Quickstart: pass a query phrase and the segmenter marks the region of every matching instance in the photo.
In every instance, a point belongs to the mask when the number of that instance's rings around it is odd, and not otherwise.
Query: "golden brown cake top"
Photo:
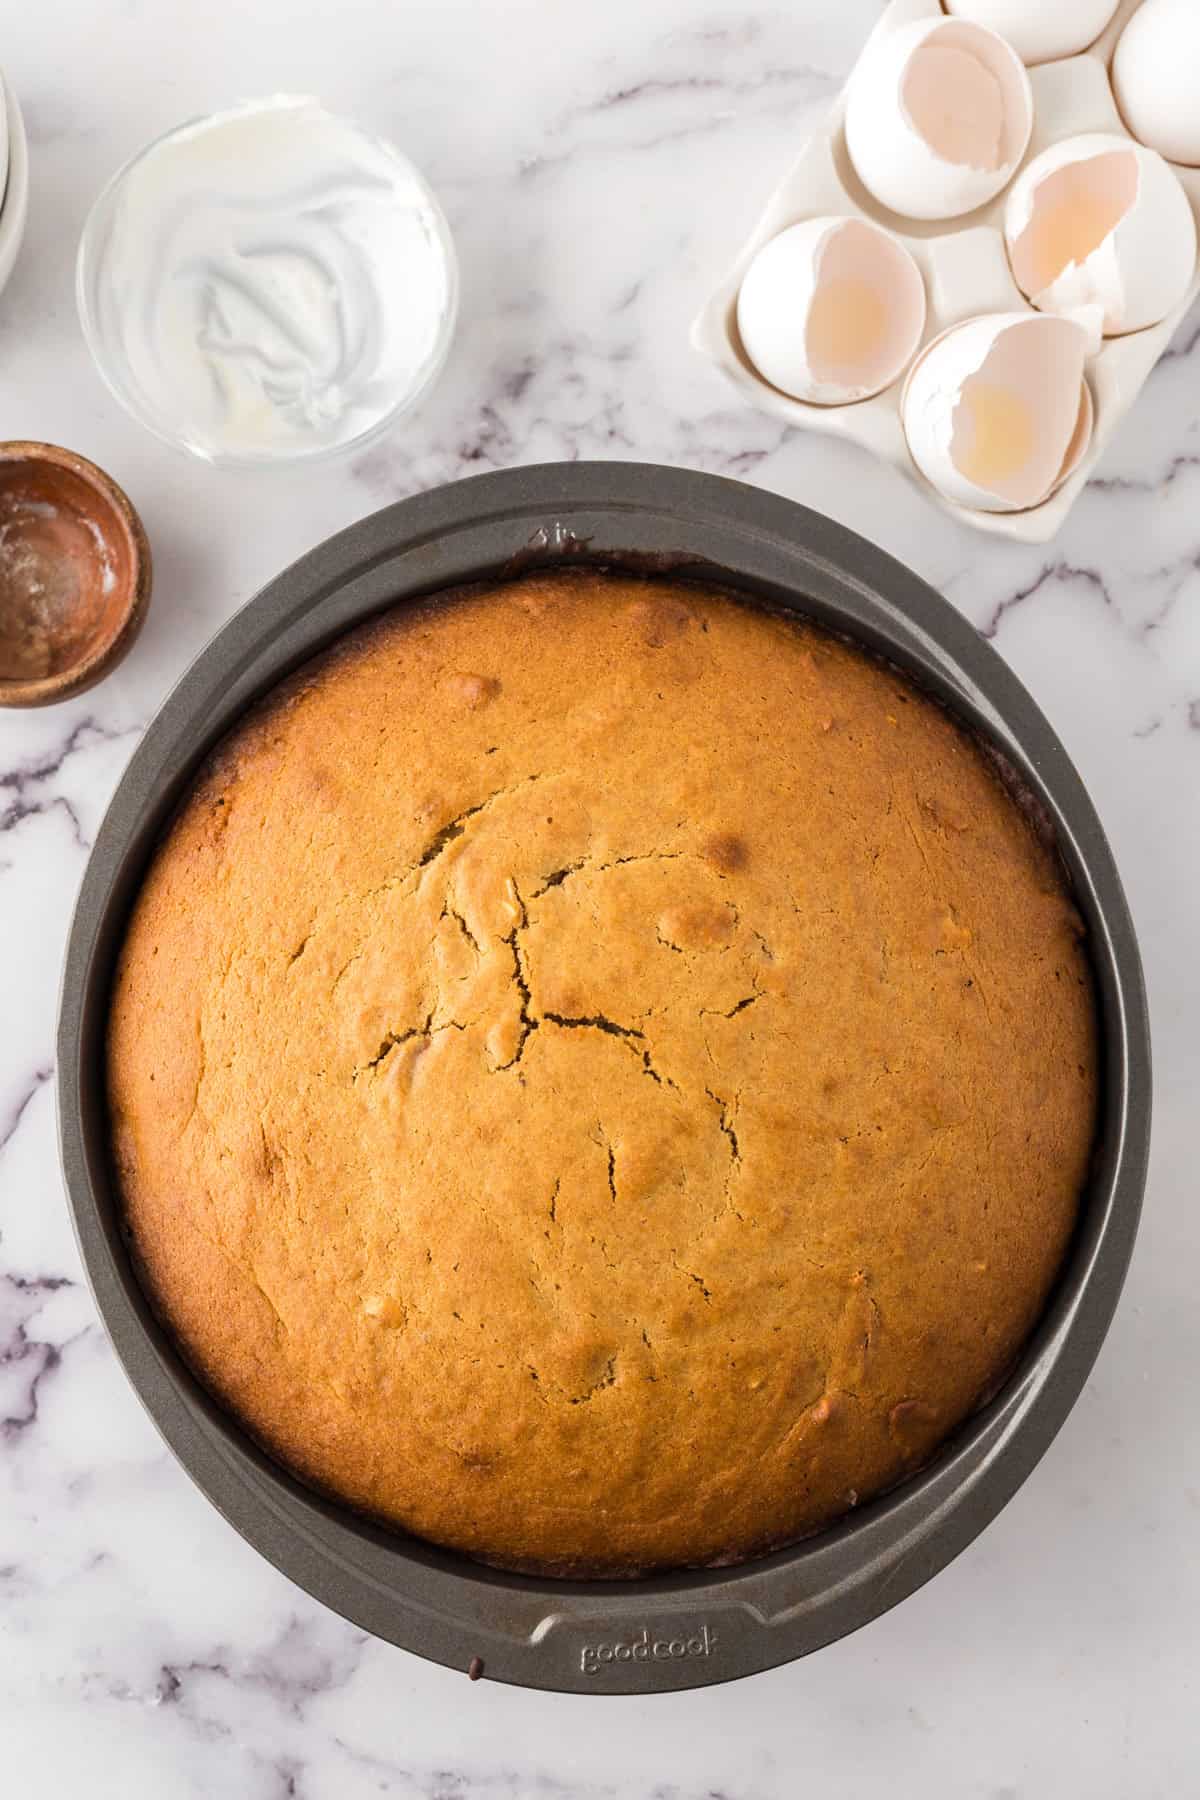
[[[1057,868],[972,741],[893,672],[827,636],[696,587],[574,572],[403,608],[342,641],[236,730],[194,788],[153,863],[130,925],[112,1002],[110,1091],[119,1174],[146,1283],[201,1374],[279,1456],[313,1482],[436,1541],[515,1566],[600,1572],[729,1559],[799,1536],[892,1482],[926,1455],[1003,1373],[1041,1308],[1072,1227],[1094,1128],[1095,1032],[1088,970]]]

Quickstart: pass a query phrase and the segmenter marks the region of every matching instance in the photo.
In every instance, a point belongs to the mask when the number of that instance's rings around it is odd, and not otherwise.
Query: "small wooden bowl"
[[[148,607],[152,582],[151,552],[140,519],[122,489],[91,462],[69,450],[34,442],[0,442],[0,706],[31,707],[62,701],[90,688],[117,664],[134,642]]]

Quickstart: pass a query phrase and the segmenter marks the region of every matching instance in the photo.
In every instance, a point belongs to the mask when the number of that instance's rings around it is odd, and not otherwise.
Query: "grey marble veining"
[[[872,1791],[955,1800],[1179,1800],[1196,1782],[1195,1618],[1200,1608],[1200,1453],[1192,1388],[1200,1347],[1194,1271],[1200,1251],[1193,1121],[1200,1067],[1200,320],[1186,321],[1056,542],[1037,549],[973,535],[852,447],[801,435],[743,407],[686,347],[687,322],[855,53],[877,9],[872,0],[742,9],[703,0],[615,0],[591,9],[542,0],[419,0],[399,9],[367,0],[94,6],[12,8],[0,24],[0,59],[27,108],[34,163],[26,252],[0,302],[0,433],[65,442],[111,468],[140,506],[156,552],[156,593],[145,632],[126,664],[88,697],[40,714],[0,714],[0,1791],[36,1800],[79,1794],[134,1800],[353,1800],[382,1794],[428,1800],[859,1800]],[[173,1464],[128,1389],[94,1316],[67,1222],[54,1143],[52,1059],[59,962],[79,875],[107,799],[149,716],[202,642],[265,580],[316,540],[386,501],[434,483],[513,463],[578,457],[657,459],[733,475],[804,500],[867,533],[945,590],[1031,686],[1089,783],[1121,865],[1146,955],[1157,1055],[1157,1126],[1145,1226],[1126,1297],[1092,1380],[1057,1443],[1006,1513],[954,1566],[891,1615],[808,1662],[712,1693],[594,1704],[474,1685],[371,1640],[308,1600],[239,1541]],[[74,318],[71,258],[99,181],[156,131],[241,95],[308,90],[397,139],[436,183],[461,249],[462,327],[444,378],[419,415],[360,458],[285,477],[222,475],[162,449],[117,411],[91,370]]]

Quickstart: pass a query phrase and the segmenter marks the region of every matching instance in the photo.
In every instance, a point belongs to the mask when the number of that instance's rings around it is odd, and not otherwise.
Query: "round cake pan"
[[[62,1157],[75,1225],[96,1301],[131,1382],[181,1463],[237,1530],[293,1580],[364,1629],[450,1667],[534,1688],[595,1694],[670,1691],[744,1676],[806,1654],[868,1622],[928,1580],[983,1530],[1037,1463],[1079,1395],[1114,1310],[1134,1240],[1144,1183],[1150,1123],[1150,1049],[1140,958],[1113,857],[1081,781],[1043,715],[1001,659],[951,606],[905,568],[853,533],[804,508],[727,480],[654,466],[574,463],[476,477],[390,506],[319,546],[271,583],[216,636],[162,706],[119,784],[87,866],[68,944],[58,1034],[58,1099]],[[195,1380],[154,1318],[132,1270],[110,1165],[104,1089],[104,1038],[114,957],[148,858],[199,760],[253,699],[340,633],[383,608],[459,583],[579,559],[718,582],[857,639],[910,674],[993,747],[1050,821],[1087,925],[1103,1024],[1103,1114],[1093,1171],[1068,1261],[1045,1315],[1007,1382],[919,1474],[830,1529],[788,1550],[739,1567],[624,1582],[559,1582],[502,1574],[383,1529],[309,1491],[263,1453]]]

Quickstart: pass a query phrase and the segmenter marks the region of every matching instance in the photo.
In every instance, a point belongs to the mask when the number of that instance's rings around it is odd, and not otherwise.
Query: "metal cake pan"
[[[393,504],[313,549],[251,600],[202,652],[153,720],[112,800],[85,872],[66,954],[58,1034],[58,1097],[61,1152],[75,1228],[98,1307],[131,1382],[182,1465],[233,1526],[290,1578],[363,1629],[462,1672],[480,1658],[487,1677],[534,1688],[595,1694],[667,1691],[721,1682],[790,1661],[856,1629],[926,1582],[983,1530],[1037,1463],[1081,1391],[1117,1302],[1136,1232],[1148,1153],[1151,1089],[1148,1023],[1138,948],[1114,860],[1084,786],[1045,718],[1000,657],[950,605],[907,569],[852,532],[805,508],[728,480],[645,464],[546,465],[477,477]],[[674,1573],[630,1582],[561,1582],[503,1574],[381,1528],[308,1490],[259,1449],[194,1378],[151,1313],[131,1267],[111,1174],[103,1079],[104,1034],[114,956],[149,855],[199,759],[257,696],[338,634],[384,607],[458,583],[570,557],[715,580],[858,639],[906,671],[995,747],[1049,816],[1087,924],[1103,1024],[1103,1116],[1093,1173],[1068,1261],[1045,1315],[1007,1382],[918,1475],[821,1534],[773,1556],[727,1570]]]

